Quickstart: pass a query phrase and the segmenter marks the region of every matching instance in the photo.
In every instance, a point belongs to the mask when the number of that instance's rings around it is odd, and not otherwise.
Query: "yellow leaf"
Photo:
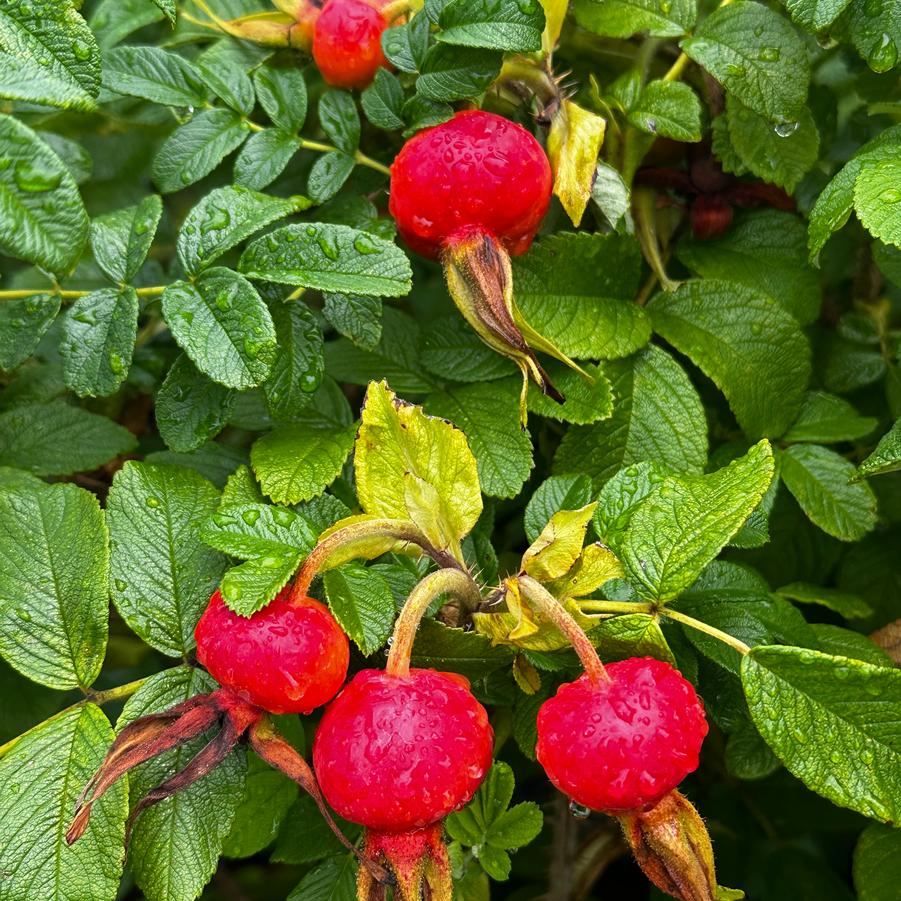
[[[546,19],[546,25],[543,35],[543,51],[546,55],[552,52],[557,43],[569,5],[569,0],[541,0]]]
[[[517,655],[514,660],[513,667],[513,675],[517,684],[525,694],[532,695],[536,693],[541,687],[541,680],[540,675],[534,666],[522,655]]]
[[[584,548],[581,556],[572,568],[562,577],[547,586],[548,590],[561,600],[588,596],[608,581],[612,579],[622,578],[624,574],[622,564],[609,548],[599,543],[593,543]]]
[[[358,499],[366,513],[381,517],[410,520],[439,548],[461,557],[460,542],[473,528],[482,510],[482,500],[475,459],[462,432],[447,421],[426,415],[421,408],[399,400],[385,382],[373,383],[368,388],[355,449],[354,464]]]
[[[604,137],[606,120],[568,100],[564,100],[553,119],[548,136],[547,147],[555,178],[554,191],[575,226],[579,225],[590,197],[598,157]]]
[[[538,581],[547,582],[559,579],[566,575],[581,556],[583,545],[588,524],[596,507],[596,503],[591,503],[578,510],[572,511],[565,510],[555,513],[533,544],[527,549],[522,559],[522,569]]]

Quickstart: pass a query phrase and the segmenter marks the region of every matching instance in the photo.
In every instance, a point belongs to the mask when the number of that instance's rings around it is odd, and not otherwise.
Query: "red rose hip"
[[[362,88],[371,83],[379,67],[388,65],[381,48],[381,35],[389,25],[378,8],[364,0],[329,0],[317,18],[313,31],[312,55],[325,81],[331,85],[344,88]]]
[[[654,805],[698,767],[698,755],[708,728],[703,707],[692,685],[671,665],[652,658],[632,658],[606,666],[607,680],[593,680],[587,675],[561,686],[556,695],[541,706],[537,722],[537,758],[556,787],[578,803],[594,810],[617,814]]]
[[[406,143],[392,165],[390,210],[405,241],[416,251],[433,259],[457,239],[478,231],[493,235],[511,255],[523,254],[529,247],[550,203],[553,180],[550,165],[542,147],[532,135],[522,127],[498,115],[480,111],[462,111],[447,122],[418,133]]]
[[[425,669],[411,669],[406,677],[375,670],[360,671],[326,710],[316,735],[313,752],[314,770],[327,801],[344,818],[380,832],[394,833],[409,832],[435,823],[470,800],[491,766],[493,733],[484,708],[473,696],[464,677]]]
[[[271,713],[307,713],[331,700],[345,681],[349,659],[349,641],[326,606],[309,597],[292,598],[290,589],[285,589],[266,607],[248,618],[237,615],[226,606],[218,590],[214,593],[195,630],[198,660],[222,686],[227,687],[252,704]]]

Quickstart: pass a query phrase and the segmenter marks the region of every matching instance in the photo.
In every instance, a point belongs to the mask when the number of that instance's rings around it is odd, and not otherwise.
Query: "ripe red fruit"
[[[371,83],[379,67],[388,65],[381,48],[381,36],[388,24],[381,12],[373,5],[362,0],[329,0],[317,18],[313,32],[312,55],[325,81],[331,85],[344,88],[362,88]]]
[[[416,251],[434,259],[455,239],[477,232],[487,233],[500,241],[512,256],[527,251],[547,210],[550,200],[553,180],[549,161],[537,140],[521,126],[495,114],[476,110],[459,112],[449,121],[420,132],[406,143],[391,167],[390,210],[405,241]]]
[[[314,770],[326,800],[344,818],[383,833],[408,832],[426,827],[469,802],[491,765],[493,733],[484,708],[471,694],[468,681],[459,676],[427,669],[411,669],[406,677],[375,670],[363,670],[353,678],[326,711],[316,734],[313,752]]]
[[[237,615],[226,606],[218,590],[214,593],[195,630],[198,659],[218,682],[258,707],[272,713],[307,713],[329,701],[338,691],[346,678],[349,656],[348,640],[327,607],[310,597],[292,598],[290,588],[282,591],[267,607],[248,618]]]
[[[609,681],[593,681],[586,675],[561,686],[556,695],[541,706],[537,722],[537,757],[554,785],[578,803],[592,809],[609,813],[620,813],[655,804],[698,767],[698,754],[708,729],[703,707],[692,686],[673,666],[652,658],[632,658],[606,666]]]

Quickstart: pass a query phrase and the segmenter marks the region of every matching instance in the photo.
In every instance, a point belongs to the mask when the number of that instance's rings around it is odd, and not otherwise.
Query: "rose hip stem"
[[[405,677],[409,674],[411,653],[417,629],[422,618],[435,599],[445,594],[454,594],[466,601],[474,608],[482,600],[476,584],[469,574],[457,569],[442,569],[428,575],[411,591],[396,622],[386,667],[386,672],[392,676]]]
[[[530,606],[564,634],[576,652],[590,680],[597,685],[611,680],[595,648],[582,628],[561,603],[536,580],[530,576],[522,574],[517,577],[508,579],[505,584],[508,590],[516,592]]]

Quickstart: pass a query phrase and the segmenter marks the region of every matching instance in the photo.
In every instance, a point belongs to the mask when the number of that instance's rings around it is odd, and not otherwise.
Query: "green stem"
[[[564,634],[576,652],[590,680],[596,684],[609,681],[609,677],[596,650],[582,628],[557,599],[538,581],[528,575],[522,574],[508,581],[507,587],[518,592],[532,608]]]
[[[34,289],[21,289],[0,291],[0,300],[22,299],[42,294],[54,294],[63,299],[76,299],[94,292],[87,290],[68,290],[49,288],[36,288]],[[134,289],[138,297],[149,297],[161,295],[168,286],[162,285]]]
[[[672,620],[709,635],[725,643],[743,655],[747,655],[751,649],[748,645],[731,635],[710,625],[685,614],[664,607],[659,609],[660,614]]]
[[[616,614],[649,613],[656,612],[654,607],[651,603],[620,601],[594,600],[578,601],[579,608],[586,613],[603,613]]]
[[[100,706],[107,703],[124,699],[135,693],[151,677],[144,677],[117,687],[97,692],[89,692],[85,698],[70,705],[0,746],[0,759],[21,741],[33,733],[88,703],[92,703]]]
[[[391,675],[403,678],[409,674],[411,652],[420,621],[436,598],[446,594],[456,595],[466,602],[473,610],[481,601],[481,596],[477,585],[468,572],[453,568],[445,568],[430,574],[417,584],[408,597],[396,622],[385,672]]]

